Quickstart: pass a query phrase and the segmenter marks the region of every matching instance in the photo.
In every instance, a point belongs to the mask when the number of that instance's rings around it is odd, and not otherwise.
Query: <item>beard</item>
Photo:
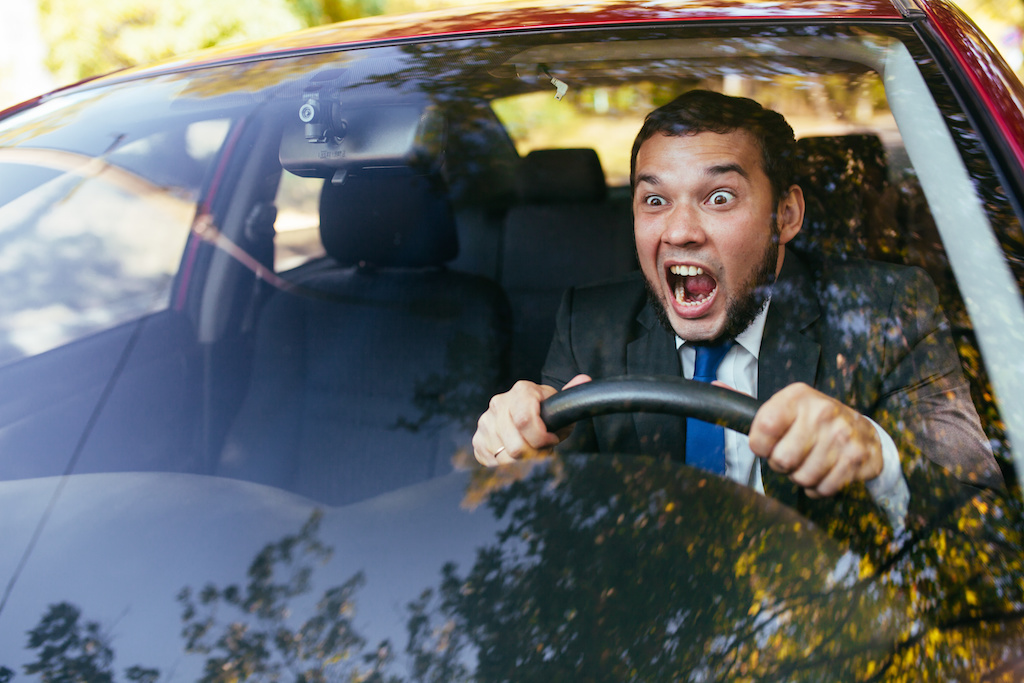
[[[780,230],[774,215],[771,224],[771,237],[760,262],[740,288],[738,293],[727,302],[726,321],[721,333],[712,340],[683,340],[709,346],[733,339],[747,329],[764,309],[769,299],[776,277],[776,269],[779,250],[779,240]],[[648,300],[652,307],[660,324],[673,334],[677,334],[671,324],[667,310],[667,304],[657,292],[645,275],[644,280]]]

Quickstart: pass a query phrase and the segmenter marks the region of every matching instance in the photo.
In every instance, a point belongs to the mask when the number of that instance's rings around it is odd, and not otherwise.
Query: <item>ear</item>
[[[777,208],[777,218],[780,235],[780,245],[785,245],[795,237],[801,229],[804,215],[805,205],[802,190],[798,185],[792,185],[787,193],[780,201]]]

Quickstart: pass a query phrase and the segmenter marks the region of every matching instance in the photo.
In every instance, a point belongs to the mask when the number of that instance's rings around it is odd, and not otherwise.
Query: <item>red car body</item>
[[[1024,458],[1024,89],[989,41],[956,6],[945,1],[656,1],[644,2],[520,2],[361,19],[125,70],[60,89],[0,112],[0,666],[0,681],[214,681],[805,680],[1016,680],[1024,675],[1024,517],[1019,478]],[[913,507],[897,525],[858,484],[834,499],[834,516],[812,523],[807,499],[775,500],[733,480],[641,452],[579,453],[567,448],[499,469],[476,467],[469,439],[490,397],[523,378],[539,382],[564,291],[594,281],[636,282],[629,147],[648,111],[695,87],[755,98],[783,113],[797,131],[796,179],[808,201],[802,232],[787,249],[815,267],[841,269],[870,260],[934,285],[899,318],[862,315],[858,303],[886,285],[860,282],[829,310],[828,326],[879,349],[884,363],[901,357],[901,324],[929,320],[959,362],[950,392],[927,394],[936,378],[894,390],[877,379],[877,358],[856,347],[827,360],[899,445]],[[927,462],[912,427],[920,404],[950,406],[978,422],[1007,485],[1003,490]],[[928,395],[900,415],[888,407],[907,388]],[[638,397],[619,393],[611,401],[618,412],[633,412]],[[657,387],[678,390],[679,376],[661,376]]]

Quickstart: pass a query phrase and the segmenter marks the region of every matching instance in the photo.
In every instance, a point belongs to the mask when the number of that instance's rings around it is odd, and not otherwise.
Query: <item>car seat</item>
[[[900,197],[896,187],[890,182],[886,150],[878,135],[868,133],[804,138],[797,141],[797,182],[803,190],[806,206],[804,224],[792,245],[803,251],[839,259],[868,258],[896,260],[902,239],[898,231]]]
[[[545,149],[532,151],[522,160],[519,175],[520,202],[506,214],[502,255],[501,282],[512,305],[514,325],[511,364],[512,378],[538,380],[554,331],[555,316],[564,291],[570,287],[613,278],[636,269],[635,247],[633,242],[631,208],[627,202],[609,202],[604,172],[594,149]]]
[[[468,448],[475,422],[491,395],[504,386],[509,338],[507,300],[494,282],[478,276],[453,272],[444,266],[458,251],[455,224],[443,183],[437,174],[418,174],[407,168],[380,168],[351,173],[340,186],[326,180],[320,199],[320,233],[328,256],[284,275],[293,288],[275,290],[264,305],[257,325],[251,386],[221,455],[217,473],[273,484],[330,504],[345,504],[448,472],[457,449]]]

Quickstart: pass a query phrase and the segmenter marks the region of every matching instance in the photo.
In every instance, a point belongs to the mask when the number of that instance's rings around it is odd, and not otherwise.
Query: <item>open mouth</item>
[[[717,288],[717,282],[713,277],[705,273],[702,268],[695,266],[675,265],[670,267],[670,281],[676,302],[680,306],[697,308],[711,300]]]

